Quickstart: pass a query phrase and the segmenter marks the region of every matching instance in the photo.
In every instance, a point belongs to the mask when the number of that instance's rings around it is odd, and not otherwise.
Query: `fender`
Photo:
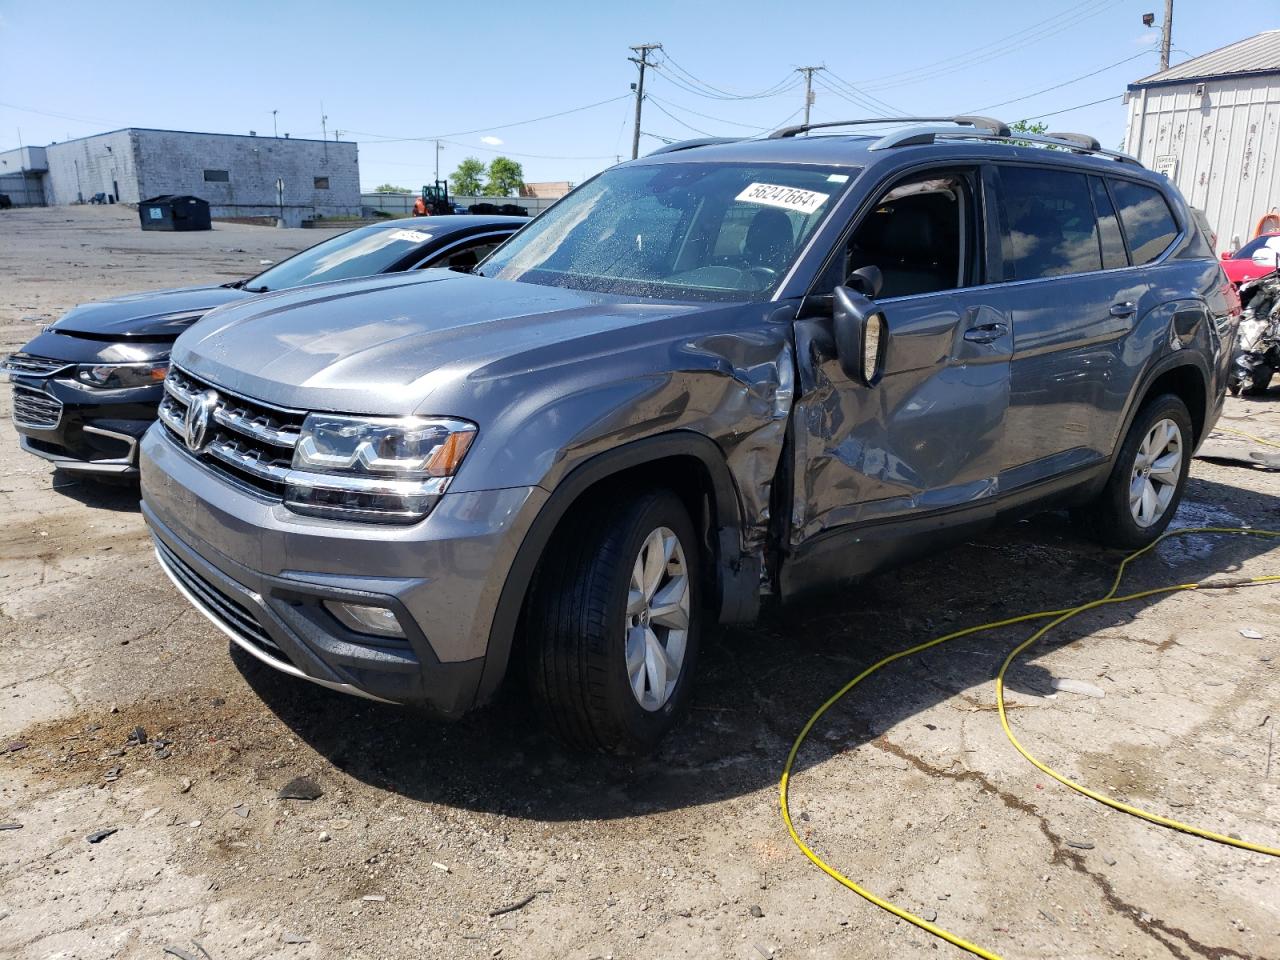
[[[1204,384],[1205,396],[1206,428],[1213,409],[1213,404],[1209,395],[1209,386],[1213,381],[1212,372],[1199,350],[1183,349],[1165,355],[1152,363],[1139,381],[1132,395],[1111,453],[1109,464],[1113,467],[1132,423],[1155,380],[1164,374],[1180,367],[1190,367],[1198,371]],[[1103,476],[1103,484],[1110,475],[1110,468]],[[1196,438],[1196,447],[1203,440],[1202,436]]]
[[[704,435],[688,431],[676,431],[637,440],[595,456],[572,469],[555,488],[529,528],[509,570],[496,607],[476,703],[483,703],[494,694],[506,673],[522,606],[532,575],[550,539],[568,510],[587,489],[612,475],[668,457],[689,456],[696,458],[706,469],[712,483],[714,497],[715,535],[718,541],[716,578],[719,622],[740,622],[753,620],[758,612],[761,559],[742,554],[741,513],[738,491],[722,451],[716,443]]]

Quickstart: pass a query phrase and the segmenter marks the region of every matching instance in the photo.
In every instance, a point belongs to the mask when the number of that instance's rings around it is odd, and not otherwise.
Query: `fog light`
[[[356,632],[392,637],[403,638],[405,634],[394,612],[384,607],[344,603],[335,601],[325,601],[324,605],[343,625]]]

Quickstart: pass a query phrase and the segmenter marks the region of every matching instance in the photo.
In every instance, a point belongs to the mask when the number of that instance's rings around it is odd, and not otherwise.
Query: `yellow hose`
[[[1229,434],[1244,438],[1266,446],[1275,447],[1280,447],[1280,442],[1271,441],[1233,428],[1224,427],[1219,425],[1214,427],[1212,432],[1217,432]]]
[[[783,769],[779,787],[781,814],[789,835],[801,852],[827,875],[875,905],[929,933],[986,960],[1001,960],[1000,955],[962,938],[874,894],[827,863],[800,838],[789,811],[789,785],[793,766],[802,744],[822,716],[867,677],[894,662],[958,638],[1037,619],[1054,618],[1019,645],[1005,659],[996,677],[997,704],[1002,728],[1014,747],[1041,771],[1077,792],[1133,816],[1210,840],[1273,856],[1280,856],[1280,849],[1248,842],[1166,818],[1123,803],[1073,781],[1037,759],[1017,739],[1008,724],[1004,701],[1004,676],[1017,657],[1056,626],[1087,610],[1164,593],[1224,586],[1239,586],[1280,582],[1280,575],[1267,575],[1222,583],[1206,582],[1180,584],[1146,590],[1123,596],[1116,595],[1128,565],[1168,538],[1196,534],[1229,534],[1280,538],[1280,532],[1237,528],[1197,527],[1167,532],[1149,545],[1124,557],[1109,591],[1103,597],[1071,608],[1031,613],[961,629],[889,655],[862,671],[830,697],[811,715],[792,744]]]

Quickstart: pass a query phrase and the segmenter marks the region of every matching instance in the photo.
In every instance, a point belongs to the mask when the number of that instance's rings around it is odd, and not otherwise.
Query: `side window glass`
[[[1086,176],[1080,173],[1041,168],[1008,166],[1000,168],[999,174],[1005,213],[1005,228],[1001,235],[1006,280],[1023,280],[1094,271],[1101,268],[1098,228]]]
[[[1089,176],[1089,182],[1093,196],[1098,225],[1103,269],[1109,269],[1128,266],[1128,259],[1124,245],[1123,238],[1115,210],[1104,183],[1097,177]]]
[[[828,293],[865,265],[879,267],[884,280],[879,299],[945,291],[965,286],[966,260],[972,205],[965,177],[958,174],[932,173],[897,184],[889,190],[859,223],[842,254],[832,262],[814,291]]]
[[[1110,179],[1110,185],[1126,235],[1134,264],[1146,264],[1156,259],[1168,249],[1178,233],[1178,227],[1163,195],[1154,188],[1128,180]]]
[[[451,249],[423,264],[421,268],[446,268],[462,272],[468,271],[475,266],[501,243],[501,239],[483,238]]]

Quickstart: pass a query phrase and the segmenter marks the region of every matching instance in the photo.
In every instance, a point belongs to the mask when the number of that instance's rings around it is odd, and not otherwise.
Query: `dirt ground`
[[[194,958],[908,958],[964,955],[841,888],[800,856],[778,818],[777,780],[792,738],[822,700],[875,658],[948,630],[1101,595],[1121,558],[1080,538],[1062,513],[1034,517],[869,581],[845,595],[770,614],[757,628],[726,631],[704,649],[692,715],[654,758],[627,764],[571,754],[544,737],[517,687],[491,706],[451,726],[311,687],[229,653],[227,641],[177,594],[155,565],[133,491],[74,480],[17,451],[6,388],[0,400],[0,957],[161,958],[167,946]],[[1275,860],[1142,823],[1064,789],[1018,756],[999,730],[992,679],[1005,653],[1031,626],[961,640],[895,664],[833,709],[801,752],[791,794],[798,827],[821,856],[874,891],[1007,958],[1280,957],[1280,905]],[[1280,587],[1169,595],[1093,612],[1055,632],[1010,673],[1010,718],[1024,744],[1066,774],[1154,811],[1274,846],[1280,844],[1280,659]],[[224,225],[207,234],[143,234],[123,208],[54,209],[0,213],[0,350],[12,350],[76,302],[126,291],[240,276],[321,238],[316,232]],[[1280,528],[1280,474],[1234,462],[1196,460],[1178,524]],[[1262,539],[1196,537],[1166,545],[1132,569],[1131,589],[1219,576],[1280,574],[1280,554]],[[1223,425],[1280,441],[1280,393],[1230,402]],[[323,792],[312,801],[277,799],[281,786],[305,775]],[[1055,690],[1054,679],[1088,681],[1102,697]],[[1246,453],[1251,442],[1222,435],[1215,449]]]

